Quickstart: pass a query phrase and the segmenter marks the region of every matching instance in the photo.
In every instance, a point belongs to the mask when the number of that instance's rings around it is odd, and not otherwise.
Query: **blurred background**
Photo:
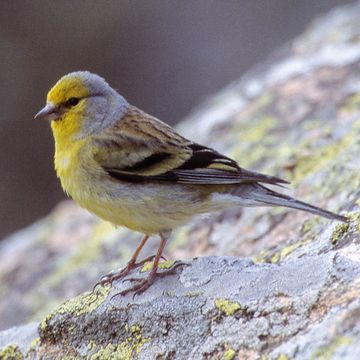
[[[32,121],[34,114],[44,106],[47,91],[62,75],[75,70],[90,70],[104,77],[133,104],[171,124],[175,124],[206,96],[216,92],[230,82],[238,78],[253,65],[262,61],[274,50],[302,32],[312,19],[336,6],[352,2],[341,0],[215,0],[194,0],[190,1],[168,0],[109,0],[97,1],[91,0],[39,1],[0,1],[0,106],[1,110],[0,153],[0,239],[11,232],[22,227],[47,214],[58,201],[65,198],[53,169],[53,140],[48,124]]]

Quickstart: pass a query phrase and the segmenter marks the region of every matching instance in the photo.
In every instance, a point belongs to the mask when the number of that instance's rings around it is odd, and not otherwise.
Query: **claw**
[[[137,263],[131,263],[129,262],[126,267],[125,267],[119,271],[112,271],[110,272],[106,275],[101,278],[94,286],[92,291],[94,292],[98,286],[103,286],[108,285],[112,286],[112,283],[116,280],[122,279],[123,278],[127,275],[134,269],[142,266],[146,263],[153,260],[155,257],[155,255],[152,255],[141,261]],[[166,260],[163,256],[162,259]],[[124,281],[130,281],[128,279]]]
[[[140,283],[130,288],[117,293],[113,295],[110,299],[111,300],[120,295],[120,296],[124,296],[132,292],[134,292],[132,299],[134,299],[136,295],[138,295],[145,291],[149,286],[153,283],[154,279],[150,279],[150,277],[149,277],[145,279],[139,279],[135,278],[126,280],[137,281]]]
[[[151,272],[147,278],[132,278],[124,279],[123,282],[136,282],[139,283],[127,289],[117,293],[112,296],[111,300],[119,295],[124,296],[128,294],[133,292],[133,298],[138,295],[142,293],[149,288],[152,283],[158,278],[164,277],[170,275],[176,275],[176,269],[180,266],[190,266],[190,264],[186,263],[180,261],[175,264],[168,270],[157,272],[158,271]]]
[[[138,280],[143,280],[136,285],[128,289],[124,290],[119,293],[119,295],[124,296],[128,294],[129,293],[134,292],[133,297],[133,298],[137,295],[141,294],[142,293],[147,289],[148,289],[150,285],[154,282],[155,276],[154,279],[147,278],[145,279],[140,279]]]
[[[142,278],[126,278],[128,279],[124,279],[123,282],[139,282],[143,280]]]
[[[135,264],[129,262],[126,267],[125,267],[119,271],[112,271],[106,275],[101,278],[100,281],[97,282],[93,288],[93,292],[94,292],[97,286],[101,286],[108,285],[111,287],[113,282],[126,276],[132,269],[136,267]]]

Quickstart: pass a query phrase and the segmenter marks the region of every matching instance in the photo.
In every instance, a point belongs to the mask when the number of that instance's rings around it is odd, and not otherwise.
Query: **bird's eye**
[[[70,98],[67,102],[67,105],[70,106],[75,106],[79,103],[80,99],[75,97]]]

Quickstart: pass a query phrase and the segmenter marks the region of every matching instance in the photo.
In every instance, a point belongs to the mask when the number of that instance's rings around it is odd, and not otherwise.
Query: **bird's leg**
[[[149,235],[145,235],[129,261],[126,266],[122,269],[117,271],[113,271],[101,278],[101,280],[94,285],[93,292],[97,286],[100,285],[102,286],[108,284],[112,285],[112,282],[116,280],[120,279],[124,277],[133,269],[143,265],[145,262],[153,259],[153,256],[151,256],[142,261],[138,263],[136,263],[137,258],[139,255],[143,247],[149,238]]]
[[[161,242],[154,260],[153,267],[149,274],[147,278],[143,279],[144,278],[137,278],[127,279],[130,281],[135,281],[138,283],[132,287],[121,292],[113,296],[120,295],[124,296],[125,295],[132,292],[134,293],[134,296],[139,294],[145,291],[154,281],[156,277],[163,274],[157,272],[160,259],[161,259],[163,251],[167,241],[166,235],[160,233]],[[173,274],[172,269],[166,274]]]

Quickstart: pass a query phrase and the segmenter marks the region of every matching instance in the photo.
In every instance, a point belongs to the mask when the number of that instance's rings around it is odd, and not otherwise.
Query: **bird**
[[[269,206],[280,206],[309,212],[329,219],[346,222],[348,218],[296,199],[269,188],[269,185],[281,186],[289,182],[280,178],[244,169],[234,160],[209,147],[197,143],[182,136],[172,127],[132,105],[100,76],[88,71],[75,71],[61,77],[47,94],[46,106],[33,117],[50,122],[55,144],[55,169],[63,190],[81,206],[104,220],[143,234],[143,238],[125,267],[121,270],[113,271],[102,277],[96,285],[112,285],[115,280],[122,279],[146,261],[153,260],[153,267],[146,278],[129,278],[133,285],[118,294],[141,294],[159,277],[174,273],[174,267],[167,271],[157,271],[166,244],[173,230],[187,223],[197,215],[208,214],[238,207]],[[159,235],[160,243],[156,255],[138,262],[139,254],[151,235]]]

